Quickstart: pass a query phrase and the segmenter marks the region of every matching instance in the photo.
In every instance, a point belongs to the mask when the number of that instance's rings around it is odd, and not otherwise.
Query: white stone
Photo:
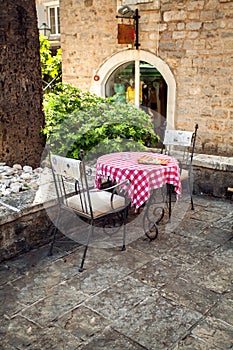
[[[2,187],[3,186],[5,186],[5,188],[9,187],[11,182],[11,179],[5,178],[1,180]]]
[[[6,171],[6,176],[10,176],[15,174],[15,170],[11,168],[10,169]]]
[[[12,182],[9,187],[12,188],[14,186],[18,186],[22,187],[22,183],[18,182],[20,181],[14,181],[16,182]]]
[[[11,169],[11,167],[6,165],[1,168],[5,171],[9,169]]]
[[[17,183],[16,184],[12,184],[11,189],[12,192],[15,193],[19,193],[22,187],[22,185]]]
[[[8,176],[5,174],[3,174],[1,182],[4,181],[2,182],[6,182],[3,180],[9,180],[9,181],[14,177],[12,175]]]
[[[31,189],[37,190],[39,186],[37,183],[38,182],[31,182],[29,185]]]
[[[27,165],[23,167],[23,171],[26,173],[32,173],[33,171],[32,167],[31,166],[27,166]]]
[[[5,191],[5,190],[7,186],[3,183],[1,184],[0,185],[0,191]]]
[[[2,192],[3,196],[9,196],[11,193],[11,189],[8,188],[3,191]]]
[[[22,173],[21,175],[21,179],[26,180],[26,181],[31,179],[31,177],[30,173]]]
[[[14,164],[13,167],[13,169],[18,170],[22,170],[22,166],[19,164]]]
[[[20,176],[19,178],[18,174],[14,174],[16,175],[10,179],[10,183],[14,183],[20,181]]]
[[[33,170],[35,171],[32,171],[36,174],[39,174],[44,170],[40,167],[39,167]]]

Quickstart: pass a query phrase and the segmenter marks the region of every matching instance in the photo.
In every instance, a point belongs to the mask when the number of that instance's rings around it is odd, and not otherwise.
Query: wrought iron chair
[[[85,166],[84,157],[84,152],[80,151],[80,160],[67,158],[52,154],[50,154],[50,159],[57,197],[58,203],[58,213],[55,222],[54,231],[49,254],[52,254],[53,247],[61,218],[64,211],[74,214],[87,224],[86,227],[88,232],[85,231],[84,244],[84,250],[79,270],[82,273],[88,247],[93,235],[95,226],[100,227],[100,223],[105,230],[106,222],[106,218],[112,218],[117,215],[119,225],[116,229],[119,231],[123,225],[123,235],[122,250],[125,250],[127,210],[130,202],[126,194],[129,181],[126,180],[111,187],[106,190],[100,190],[90,186],[88,179],[88,175],[90,175],[90,168]],[[80,228],[78,221],[74,228],[77,233]],[[115,218],[111,222],[115,225]]]
[[[194,210],[194,206],[192,194],[193,194],[193,186],[192,188],[193,179],[192,164],[195,147],[197,135],[198,125],[196,123],[194,132],[178,130],[167,130],[166,129],[163,144],[161,152],[170,155],[174,157],[178,160],[180,169],[181,178],[181,182],[187,181],[188,189],[190,195],[191,203],[191,209]],[[169,219],[171,216],[171,205],[173,188],[172,185],[168,185],[169,207]]]

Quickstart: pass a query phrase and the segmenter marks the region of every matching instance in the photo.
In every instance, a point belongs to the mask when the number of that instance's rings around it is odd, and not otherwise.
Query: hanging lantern
[[[41,34],[49,39],[49,37],[51,33],[51,28],[49,28],[49,26],[45,23],[41,23],[43,24],[39,27],[39,31]]]

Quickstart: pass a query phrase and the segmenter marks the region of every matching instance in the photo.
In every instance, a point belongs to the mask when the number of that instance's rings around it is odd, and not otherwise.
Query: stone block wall
[[[42,110],[42,82],[39,49],[39,38],[36,13],[35,2],[30,0],[22,0],[10,1],[0,0],[0,97],[0,162],[5,162],[10,165],[17,163],[24,165],[38,166],[40,162],[45,140],[42,138],[40,133],[44,123],[44,116]]]
[[[194,155],[193,166],[194,180],[193,189],[195,194],[206,194],[211,195],[216,197],[229,198],[228,188],[233,188],[233,157],[208,156],[199,154],[200,155]]]
[[[211,169],[200,167],[194,166],[194,183],[193,187],[194,193],[198,195],[205,194],[210,195],[216,197],[224,198],[228,197],[228,188],[233,185],[233,172],[224,171]]]
[[[52,224],[51,221],[43,208],[41,208],[36,212],[33,210],[28,212],[27,214],[21,215],[15,220],[11,220],[1,225],[0,230],[1,230],[0,241],[0,262],[26,252],[32,249],[43,245],[47,243],[51,240],[51,231],[50,229]]]
[[[61,27],[61,37],[62,59],[63,65],[62,69],[63,73],[63,81],[68,82],[81,88],[87,91],[89,90],[93,73],[101,63],[104,60],[116,51],[117,47],[116,42],[116,31],[117,26],[116,13],[116,0],[102,0],[100,6],[98,1],[92,0],[87,1],[79,0],[74,2],[69,0],[60,1]]]
[[[229,0],[188,0],[184,1],[168,0],[155,0],[148,3],[135,5],[139,10],[140,17],[139,26],[139,40],[141,44],[140,49],[148,51],[162,59],[169,67],[176,81],[175,122],[175,127],[186,130],[193,129],[194,123],[199,123],[197,149],[200,153],[215,154],[229,156],[233,155],[233,138],[231,130],[233,130],[233,10],[233,2]],[[63,81],[77,86],[85,90],[89,90],[95,73],[105,61],[121,50],[131,50],[125,45],[117,44],[117,5],[128,3],[115,0],[101,0],[101,7],[99,0],[60,0],[61,26],[61,45],[63,53]]]

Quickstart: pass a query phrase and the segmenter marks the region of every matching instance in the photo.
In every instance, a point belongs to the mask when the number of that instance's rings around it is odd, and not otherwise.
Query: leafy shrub
[[[62,60],[61,52],[61,48],[57,49],[56,54],[57,55],[53,55],[51,50],[50,47],[50,43],[47,37],[44,36],[40,34],[39,36],[40,44],[40,56],[41,68],[42,76],[43,88],[45,89],[49,87],[51,90],[53,87],[52,81],[57,82],[61,81],[61,76],[62,72],[61,68]]]
[[[46,125],[43,131],[47,136],[53,148],[54,152],[74,158],[78,158],[80,149],[84,150],[86,154],[93,155],[109,152],[120,151],[138,150],[145,149],[148,143],[154,147],[159,139],[154,133],[152,124],[148,115],[141,110],[135,108],[133,105],[116,103],[110,98],[106,99],[97,96],[88,92],[82,92],[79,88],[71,86],[67,84],[59,84],[54,91],[44,96],[44,109],[46,117]]]

